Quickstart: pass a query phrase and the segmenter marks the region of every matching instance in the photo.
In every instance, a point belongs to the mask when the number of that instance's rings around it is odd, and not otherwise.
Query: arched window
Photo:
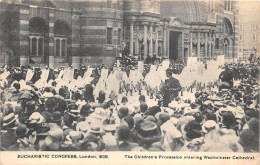
[[[54,32],[55,48],[55,56],[67,56],[67,49],[68,39],[71,34],[71,30],[68,25],[64,22],[60,20],[57,20],[54,24]]]
[[[48,27],[46,24],[44,19],[39,17],[35,17],[31,19],[30,18],[29,25],[29,32],[30,44],[29,42],[30,48],[30,56],[43,56],[44,54],[44,37],[48,32]]]
[[[223,19],[223,23],[222,28],[223,28],[223,32],[227,34],[231,34],[229,35],[233,34],[233,29],[232,24],[230,20],[228,18],[224,17]]]

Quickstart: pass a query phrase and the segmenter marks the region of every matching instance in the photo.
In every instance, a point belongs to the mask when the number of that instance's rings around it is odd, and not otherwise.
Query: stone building
[[[91,64],[103,64],[112,65],[121,52],[125,45],[129,47],[129,54],[145,58],[149,55],[151,56],[155,55],[159,58],[167,58],[175,60],[182,60],[186,61],[187,57],[192,56],[209,59],[219,54],[225,54],[226,59],[232,59],[237,56],[236,35],[236,18],[234,13],[235,7],[235,1],[212,0],[206,1],[158,0],[54,0],[47,1],[45,0],[27,0],[10,2],[10,0],[3,0],[0,7],[1,29],[0,28],[1,42],[1,50],[0,61],[6,64],[19,66],[20,65],[32,65],[56,67],[65,66],[72,64],[77,68],[82,64],[86,65]]]

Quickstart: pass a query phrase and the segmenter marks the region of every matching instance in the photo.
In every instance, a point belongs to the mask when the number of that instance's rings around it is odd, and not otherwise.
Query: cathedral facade
[[[1,50],[0,59],[1,63],[15,66],[26,65],[48,66],[54,68],[73,64],[76,68],[82,65],[94,65],[103,64],[112,65],[121,53],[123,49],[127,48],[130,54],[135,56],[145,58],[149,55],[174,60],[181,60],[186,61],[188,57],[193,56],[202,59],[211,59],[220,54],[224,54],[227,59],[233,59],[237,57],[236,6],[235,1],[212,0],[206,1],[162,0],[52,0],[48,1],[44,0],[32,0],[16,1],[2,0],[0,8],[0,19]]]

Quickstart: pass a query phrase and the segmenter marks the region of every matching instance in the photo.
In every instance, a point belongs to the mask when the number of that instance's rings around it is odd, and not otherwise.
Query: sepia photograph
[[[96,160],[103,164],[118,158],[122,163],[133,160],[138,164],[172,164],[180,161],[205,160],[205,165],[210,163],[206,160],[216,161],[235,160],[235,164],[243,163],[239,161],[253,160],[252,164],[259,164],[259,146],[260,76],[260,1],[244,0],[0,0],[0,147],[0,164],[19,164],[23,161],[31,161],[30,163],[47,160],[66,164],[73,160],[86,161]]]

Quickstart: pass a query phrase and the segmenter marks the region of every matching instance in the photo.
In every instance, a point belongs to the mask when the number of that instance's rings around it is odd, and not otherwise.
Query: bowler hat
[[[18,138],[24,137],[25,136],[28,134],[29,130],[26,126],[27,125],[21,124],[16,128],[14,135]]]
[[[54,113],[53,111],[52,120],[54,122],[58,122],[62,120],[62,116],[60,112],[59,111],[55,111]]]

